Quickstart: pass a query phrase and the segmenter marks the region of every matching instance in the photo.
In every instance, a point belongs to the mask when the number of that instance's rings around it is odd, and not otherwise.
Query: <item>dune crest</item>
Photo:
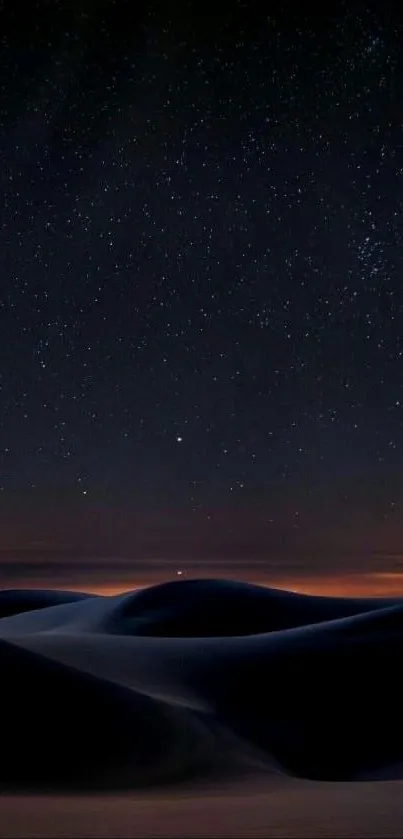
[[[403,763],[403,735],[400,724],[402,699],[399,666],[403,643],[403,599],[350,599],[306,596],[232,581],[214,580],[180,580],[113,597],[93,596],[68,592],[0,591],[0,657],[3,708],[12,737],[2,750],[0,781],[3,788],[112,788],[172,782],[206,774],[256,771],[281,772],[304,778],[331,780],[400,777]],[[24,697],[24,715],[18,710]]]

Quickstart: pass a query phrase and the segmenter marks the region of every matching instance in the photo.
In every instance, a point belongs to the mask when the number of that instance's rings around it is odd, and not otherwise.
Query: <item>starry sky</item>
[[[403,339],[402,324],[403,86],[402,15],[390,4],[338,3],[316,12],[309,2],[298,12],[288,3],[222,2],[208,12],[201,2],[145,3],[136,13],[132,2],[33,0],[29,26],[17,1],[1,6],[0,153],[2,196],[0,255],[0,585],[48,585],[105,590],[174,576],[177,572],[289,583],[305,580],[310,590],[354,578],[358,585],[403,590]]]

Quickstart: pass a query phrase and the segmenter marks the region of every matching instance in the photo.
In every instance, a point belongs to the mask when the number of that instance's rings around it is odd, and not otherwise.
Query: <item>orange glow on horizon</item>
[[[243,581],[278,589],[313,595],[355,597],[396,597],[403,596],[403,572],[374,572],[368,573],[326,576],[307,576],[258,580],[256,579]],[[164,582],[182,579],[195,579],[204,576],[212,577],[212,575],[202,575],[197,574],[179,578],[175,576],[146,580],[133,580],[133,582],[89,584],[66,586],[69,590],[78,591],[83,591],[93,594],[108,596],[116,595]],[[229,574],[217,576],[217,578],[230,578]]]

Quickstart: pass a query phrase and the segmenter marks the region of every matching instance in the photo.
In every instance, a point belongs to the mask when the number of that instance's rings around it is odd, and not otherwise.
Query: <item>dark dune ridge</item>
[[[307,596],[234,581],[201,579],[159,584],[129,595],[110,615],[108,631],[120,634],[128,634],[163,637],[210,637],[245,636],[292,628],[379,609],[380,605],[394,605],[394,600],[363,600]]]
[[[114,597],[97,597],[57,592],[0,592],[0,663],[3,718],[7,720],[7,736],[3,738],[0,765],[0,784],[15,788],[103,788],[170,782],[208,773],[227,772],[230,765],[242,773],[254,768],[318,780],[353,780],[403,776],[402,692],[399,666],[403,650],[403,600],[311,597],[235,582],[216,580],[184,580]]]

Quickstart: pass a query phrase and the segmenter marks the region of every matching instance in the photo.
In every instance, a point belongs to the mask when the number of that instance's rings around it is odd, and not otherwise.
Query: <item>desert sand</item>
[[[0,650],[3,723],[5,727],[0,765],[0,836],[385,836],[403,835],[403,809],[400,663],[403,644],[403,600],[313,597],[223,580],[185,580],[109,597],[64,592],[0,591]]]

